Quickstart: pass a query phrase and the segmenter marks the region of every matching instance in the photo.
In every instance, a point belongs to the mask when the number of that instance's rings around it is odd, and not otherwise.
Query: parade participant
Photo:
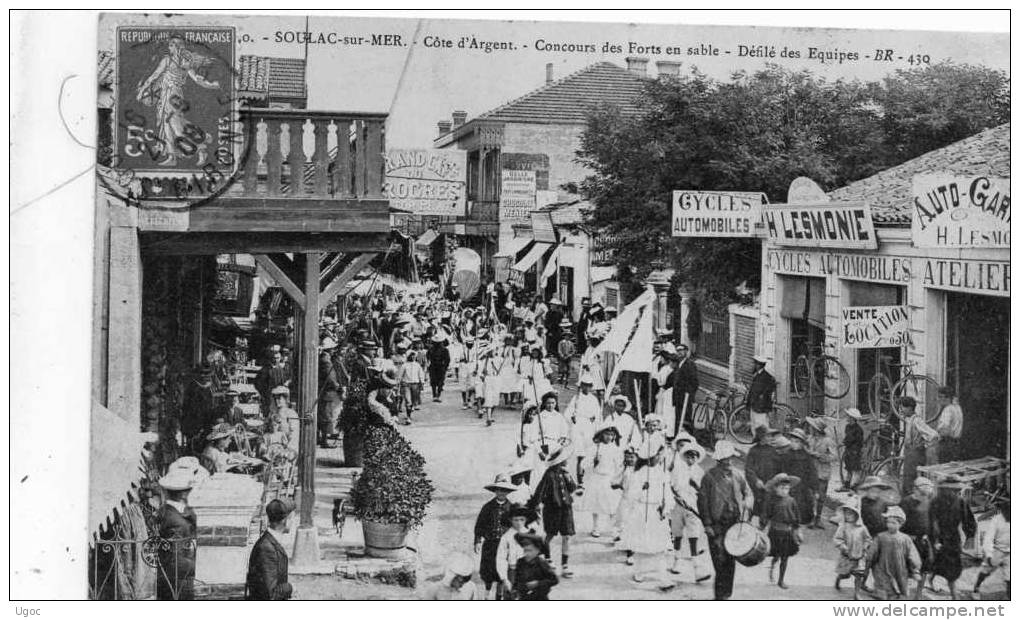
[[[556,351],[559,383],[566,389],[570,377],[572,360],[575,353],[575,347],[571,332],[569,319],[564,318],[561,323],[561,330],[562,334],[556,344],[555,349],[549,349]]]
[[[514,507],[506,497],[517,488],[505,474],[498,474],[493,483],[483,487],[495,496],[483,505],[476,519],[474,527],[474,553],[481,556],[479,574],[485,586],[487,600],[494,586],[497,586],[495,596],[499,599],[501,579],[496,569],[496,555],[500,540],[508,526],[510,510]]]
[[[593,380],[593,391],[602,402],[606,390],[604,360],[604,354],[598,350],[598,346],[607,332],[593,326],[589,331],[588,338],[588,348],[581,354],[579,371],[580,375],[590,375]]]
[[[672,432],[674,436],[679,432],[681,422],[689,432],[693,432],[693,416],[691,415],[699,385],[697,369],[693,360],[689,358],[689,346],[682,344],[677,347],[678,364],[673,372],[672,393],[673,404],[675,411],[676,422]]]
[[[497,378],[501,398],[507,406],[513,405],[520,392],[520,376],[518,372],[518,365],[520,352],[514,343],[514,335],[507,333],[502,336],[503,344],[500,354],[502,364]]]
[[[612,523],[620,503],[620,490],[616,487],[622,478],[624,466],[624,457],[623,450],[619,444],[619,432],[614,425],[603,423],[593,435],[594,445],[583,462],[583,469],[587,483],[584,494],[581,499],[579,509],[592,513],[592,524],[591,537],[598,538],[602,535],[599,526],[601,516],[607,516],[607,523]]]
[[[837,528],[833,541],[840,555],[836,565],[836,577],[834,585],[836,590],[840,590],[842,580],[849,577],[853,577],[854,589],[854,600],[860,600],[860,593],[863,586],[867,570],[867,554],[872,542],[872,536],[861,522],[859,504],[859,498],[852,497],[841,505],[842,522]]]
[[[822,420],[818,418],[807,418],[806,423],[810,431],[806,451],[814,461],[817,476],[814,497],[813,505],[800,507],[803,510],[813,513],[814,517],[813,521],[808,527],[812,529],[823,529],[822,514],[829,487],[833,463],[838,462],[838,456],[834,440],[830,437]]]
[[[501,381],[500,376],[505,361],[500,354],[500,350],[494,346],[479,354],[480,376],[482,391],[482,399],[481,409],[478,413],[478,417],[484,417],[486,426],[491,426],[493,422],[493,413],[500,400]]]
[[[572,502],[576,485],[566,469],[566,464],[573,455],[569,446],[558,446],[547,458],[547,468],[529,501],[528,508],[541,510],[542,522],[545,532],[545,543],[548,548],[553,538],[557,536],[561,537],[561,575],[567,579],[573,575],[569,567],[570,541],[575,532]]]
[[[433,398],[433,402],[442,402],[441,398],[445,380],[450,361],[449,351],[447,347],[445,334],[437,333],[431,340],[431,345],[428,351],[427,357],[429,362],[429,377]]]
[[[766,371],[766,358],[762,355],[755,355],[752,359],[753,368],[751,381],[745,399],[745,403],[750,411],[750,422],[752,430],[760,426],[770,426],[769,415],[772,411],[774,394],[776,382],[773,376]]]
[[[577,458],[577,479],[580,487],[584,488],[584,480],[581,462],[591,451],[591,439],[594,433],[596,425],[600,422],[601,406],[597,398],[591,392],[593,383],[591,376],[579,378],[579,392],[570,401],[564,413],[567,419],[572,424],[572,440]]]
[[[544,322],[546,337],[545,345],[547,351],[556,351],[560,340],[563,335],[563,323],[565,319],[563,309],[563,304],[558,298],[554,297],[549,301],[549,308],[545,315]],[[570,323],[568,319],[566,328],[569,330]]]
[[[478,385],[478,372],[479,368],[478,351],[475,347],[475,341],[473,336],[468,335],[464,338],[462,351],[458,363],[461,386],[462,404],[462,409],[467,410],[476,406],[476,389]]]
[[[914,479],[917,475],[917,467],[926,464],[926,451],[937,442],[940,435],[924,421],[921,416],[916,415],[916,400],[908,395],[899,400],[898,413],[904,425],[904,433],[902,475],[902,491],[905,495],[912,489]]]
[[[905,519],[900,531],[912,538],[920,558],[920,577],[915,598],[921,600],[925,578],[932,572],[934,557],[934,551],[932,537],[931,503],[934,492],[934,485],[931,480],[924,477],[917,477],[910,495],[901,499],[899,505],[904,512]]]
[[[869,554],[868,564],[874,577],[876,599],[887,600],[890,595],[900,598],[905,598],[909,592],[910,579],[918,580],[921,561],[916,548],[910,537],[899,531],[906,519],[902,509],[898,506],[890,506],[884,514],[887,529],[875,536]]]
[[[458,553],[449,560],[442,579],[439,583],[434,584],[427,588],[422,599],[436,601],[465,600],[474,600],[478,598],[476,586],[471,580],[474,562],[468,555]]]
[[[319,397],[317,405],[317,444],[321,447],[326,447],[328,438],[336,432],[336,420],[341,403],[340,391],[341,391],[340,377],[334,365],[332,355],[337,347],[336,341],[328,335],[320,342],[319,379],[318,391]]]
[[[661,584],[664,580],[666,554],[671,548],[670,528],[668,519],[673,503],[669,477],[665,470],[664,459],[666,444],[661,432],[648,434],[637,452],[638,462],[635,472],[634,484],[640,486],[636,502],[624,517],[621,535],[621,545],[628,550],[628,557],[635,560],[634,582],[643,582],[649,577]]]
[[[590,297],[581,297],[581,309],[578,320],[574,328],[577,350],[582,356],[588,347],[587,340],[587,333],[590,322],[591,302]]]
[[[699,549],[699,541],[705,530],[697,513],[698,492],[705,473],[699,463],[704,457],[704,450],[697,443],[684,441],[679,443],[670,474],[670,485],[674,500],[674,504],[670,516],[670,529],[673,542],[674,560],[670,572],[676,574],[681,574],[683,542],[687,541],[695,584],[700,583],[710,578],[711,574],[704,570],[699,560],[704,554],[704,550]]]
[[[407,360],[403,366],[400,382],[405,391],[404,398],[407,414],[409,419],[412,411],[421,409],[421,394],[425,378],[425,372],[418,360],[417,354],[413,352],[408,352],[407,356]]]
[[[957,592],[956,583],[962,573],[963,568],[961,555],[963,546],[960,534],[961,529],[965,539],[973,538],[977,531],[977,524],[969,505],[960,495],[960,491],[968,486],[953,476],[949,476],[939,482],[937,493],[931,505],[931,538],[934,549],[934,558],[932,566],[932,582],[936,575],[946,579],[952,600],[957,600]]]
[[[551,390],[542,395],[539,410],[535,415],[533,420],[525,430],[526,445],[535,453],[540,461],[547,461],[553,453],[561,447],[571,445],[572,441],[572,434],[570,426],[565,416],[558,409],[558,397],[555,391]]]
[[[889,505],[883,496],[884,492],[888,491],[893,488],[876,476],[869,476],[857,487],[857,491],[866,494],[861,498],[860,511],[862,522],[873,538],[886,529],[884,513]]]
[[[635,471],[638,462],[636,450],[632,447],[624,447],[623,470],[618,484],[614,484],[612,488],[617,488],[620,492],[619,504],[615,511],[615,516],[613,522],[614,537],[612,542],[620,545],[619,549],[626,553],[626,563],[630,566],[634,565],[633,553],[623,545],[621,534],[625,516],[633,509],[637,502],[637,496],[640,491],[640,485],[635,482]]]
[[[847,422],[844,428],[843,449],[843,463],[848,475],[842,486],[841,491],[850,491],[855,476],[860,474],[862,466],[862,455],[864,440],[864,431],[860,424],[862,417],[860,411],[855,408],[846,408],[844,411],[847,417]]]
[[[287,438],[287,447],[295,452],[299,452],[300,440],[300,416],[290,405],[290,390],[285,386],[276,386],[271,392],[277,415],[281,421],[281,425]]]
[[[781,435],[780,431],[763,425],[754,428],[754,443],[746,455],[744,471],[745,475],[754,495],[753,515],[761,519],[765,508],[767,497],[765,484],[782,470],[781,456],[776,447],[776,439]]]
[[[535,326],[535,320],[530,316],[524,319],[524,331],[523,336],[526,343],[530,345],[537,344],[538,340],[538,332]]]
[[[732,595],[735,560],[725,549],[724,541],[727,530],[745,517],[753,502],[753,496],[744,475],[733,467],[732,460],[739,455],[735,446],[728,439],[716,442],[713,457],[718,463],[705,474],[698,496],[698,511],[704,527],[715,571],[714,592],[715,600],[728,600]]]
[[[940,411],[933,426],[939,436],[938,442],[930,447],[927,457],[928,464],[936,464],[956,460],[960,457],[959,444],[963,428],[963,413],[961,408],[955,400],[956,396],[955,390],[949,386],[944,386],[939,388],[938,404]]]
[[[1011,583],[1010,572],[1010,501],[1008,499],[999,501],[996,513],[991,520],[985,533],[982,547],[983,557],[980,569],[973,588],[973,598],[979,601],[981,596],[980,589],[986,579],[996,573],[1001,573],[1006,587],[1006,597],[1010,600],[1010,587]]]
[[[542,349],[535,347],[530,350],[530,357],[521,360],[519,372],[524,381],[524,386],[522,390],[525,400],[554,391],[550,378],[554,375],[554,371],[549,363],[545,360]]]
[[[636,442],[640,442],[640,436],[635,419],[632,415],[632,406],[629,399],[625,395],[617,394],[610,398],[610,402],[612,409],[608,414],[603,416],[603,423],[611,423],[619,429],[621,440],[621,445],[625,448],[634,446]]]
[[[677,416],[677,411],[673,403],[673,386],[674,374],[679,366],[680,360],[676,353],[676,349],[670,342],[667,346],[660,346],[657,357],[662,360],[653,377],[653,385],[655,389],[655,399],[654,412],[662,418],[668,440],[676,437],[678,427]]]
[[[158,545],[156,551],[159,563],[156,587],[157,600],[194,600],[194,581],[196,569],[196,547],[194,543],[197,533],[197,516],[187,502],[191,490],[209,475],[195,457],[182,457],[173,462],[164,476],[159,479],[158,483],[164,492],[165,501],[156,513],[157,535],[169,544]]]
[[[543,539],[536,534],[524,533],[516,533],[515,540],[522,548],[522,557],[518,559],[514,570],[513,591],[513,598],[517,600],[547,600],[551,589],[558,583],[558,578],[549,563],[541,554],[543,547]]]
[[[517,561],[523,556],[523,549],[517,541],[517,535],[525,533],[539,535],[533,528],[527,526],[537,520],[537,514],[523,506],[517,505],[512,508],[508,514],[510,528],[503,534],[498,543],[496,555],[496,568],[500,581],[497,591],[496,600],[511,600]]]
[[[777,584],[781,589],[788,589],[785,579],[789,558],[797,553],[803,541],[803,535],[800,529],[801,511],[795,498],[790,495],[791,489],[801,483],[801,478],[784,473],[779,473],[766,483],[766,490],[772,496],[766,504],[763,514],[761,529],[767,530],[770,543],[770,555],[772,559],[769,569],[769,581],[774,583],[774,569],[779,563],[779,578]]]
[[[289,600],[293,593],[293,587],[288,581],[288,556],[284,546],[283,536],[289,531],[288,518],[295,509],[289,500],[273,499],[266,506],[265,510],[268,521],[268,526],[251,550],[248,565],[245,587],[245,600]]]
[[[807,436],[802,429],[796,428],[784,435],[791,441],[788,450],[780,451],[781,459],[781,471],[797,478],[801,481],[792,492],[799,509],[799,516],[804,524],[809,524],[813,522],[813,515],[814,497],[817,490],[817,473],[814,458],[806,451],[807,441]]]

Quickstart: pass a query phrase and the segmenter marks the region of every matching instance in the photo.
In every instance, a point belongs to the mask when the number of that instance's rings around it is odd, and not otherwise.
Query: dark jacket
[[[749,408],[758,412],[764,412],[771,411],[773,404],[773,398],[776,385],[776,381],[772,375],[763,369],[753,375],[746,397],[746,403]]]
[[[750,488],[744,475],[733,467],[725,468],[717,464],[707,472],[702,481],[698,499],[698,511],[705,527],[715,528],[714,536],[723,536],[726,528],[740,520],[751,493]]]
[[[800,478],[801,482],[792,488],[790,494],[796,501],[801,510],[802,523],[810,523],[813,517],[810,507],[814,506],[814,493],[818,486],[817,469],[814,458],[803,449],[789,449],[781,452],[782,472]]]
[[[550,589],[558,583],[558,578],[546,560],[540,555],[533,560],[523,557],[518,560],[515,567],[513,588],[513,592],[519,600],[548,600]],[[537,587],[528,590],[526,584],[531,581],[538,581]]]
[[[245,600],[289,600],[292,594],[292,586],[288,582],[288,557],[285,550],[270,532],[266,530],[255,544],[250,555],[245,587]]]
[[[196,564],[196,545],[197,519],[193,510],[187,506],[183,514],[177,508],[165,503],[157,512],[158,528],[158,536],[168,542],[158,547],[157,554],[159,565],[157,572],[157,600],[194,600],[194,583]]]
[[[431,377],[444,377],[450,364],[450,357],[448,348],[444,345],[440,343],[433,343],[427,351],[427,357],[429,365],[429,372]]]
[[[683,406],[685,394],[689,394],[688,405],[689,408],[693,406],[695,401],[695,396],[699,387],[698,376],[694,360],[689,358],[680,364],[680,366],[672,373],[673,383],[673,404],[678,413]]]

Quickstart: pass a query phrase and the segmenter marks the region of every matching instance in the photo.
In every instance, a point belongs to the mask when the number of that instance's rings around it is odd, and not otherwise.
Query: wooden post
[[[293,560],[295,565],[309,565],[318,562],[320,558],[314,517],[315,497],[314,479],[316,460],[316,420],[318,385],[318,332],[321,255],[320,251],[305,253],[304,308],[300,315],[300,329],[296,330],[300,337],[295,343],[297,349],[299,376],[298,405],[301,424],[299,442],[299,484],[300,488],[299,525],[296,533]]]

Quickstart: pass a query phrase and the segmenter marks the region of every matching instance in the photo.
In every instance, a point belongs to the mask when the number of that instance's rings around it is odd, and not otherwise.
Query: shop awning
[[[539,259],[548,249],[552,247],[552,244],[548,243],[536,242],[524,257],[517,263],[513,267],[514,271],[525,272],[537,263]]]
[[[617,270],[616,266],[592,266],[590,271],[592,283],[596,283],[614,279],[617,274]]]
[[[511,239],[506,243],[504,248],[495,254],[494,257],[515,257],[517,253],[524,249],[533,239],[526,237],[516,237]]]
[[[435,229],[429,229],[418,238],[415,242],[415,247],[428,247],[437,239],[439,235]]]
[[[91,453],[88,522],[90,533],[95,535],[109,524],[114,517],[115,511],[120,511],[130,501],[138,499],[138,487],[143,476],[142,461],[142,451],[145,443],[156,439],[155,433],[145,433],[137,431],[137,422],[131,424],[97,402],[93,402],[91,420],[90,449]]]

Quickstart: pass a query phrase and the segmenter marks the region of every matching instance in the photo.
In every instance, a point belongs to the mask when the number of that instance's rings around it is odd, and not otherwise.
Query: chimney
[[[553,74],[554,76],[554,63],[546,63],[546,74],[545,83],[548,84],[552,83],[554,80]]]
[[[452,122],[448,120],[438,121],[438,129],[440,137],[447,134],[451,131]]]
[[[656,65],[659,77],[671,76],[672,77],[678,76],[680,72],[681,63],[673,61],[657,61]]]
[[[466,120],[467,114],[465,111],[457,110],[452,113],[453,123],[453,128],[457,128],[464,124]]]
[[[627,63],[627,69],[631,72],[642,77],[646,76],[646,69],[648,62],[648,58],[630,56],[625,59]]]

